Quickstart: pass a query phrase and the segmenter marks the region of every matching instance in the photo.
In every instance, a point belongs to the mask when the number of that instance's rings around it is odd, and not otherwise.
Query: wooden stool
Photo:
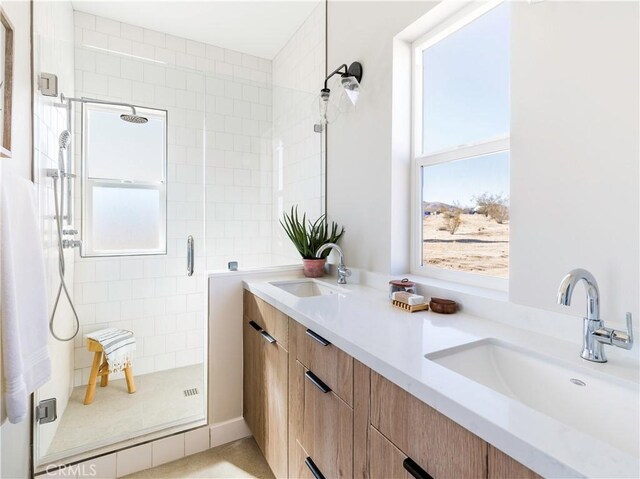
[[[101,377],[100,386],[105,388],[108,384],[109,378],[109,368],[106,357],[102,345],[98,342],[89,338],[87,344],[88,352],[95,352],[85,397],[84,404],[87,405],[93,402],[98,375]],[[130,394],[135,393],[136,389],[132,370],[129,364],[124,370],[128,391]]]

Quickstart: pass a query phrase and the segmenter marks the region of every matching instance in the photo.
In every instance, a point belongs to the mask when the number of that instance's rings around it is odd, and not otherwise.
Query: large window
[[[146,124],[132,123],[123,120],[119,115],[131,113],[131,108],[108,105],[84,104],[83,109],[83,137],[82,160],[83,189],[82,196],[82,256],[94,256],[166,254],[166,111],[142,108],[137,108],[137,113],[149,120]]]
[[[416,205],[414,217],[414,271],[441,278],[499,288],[506,287],[509,262],[509,124],[510,120],[509,89],[509,4],[492,2],[474,6],[447,24],[434,29],[414,43],[414,177]]]

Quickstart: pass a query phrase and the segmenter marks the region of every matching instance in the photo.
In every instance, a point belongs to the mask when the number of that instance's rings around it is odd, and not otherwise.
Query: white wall
[[[639,314],[639,142],[639,10],[637,2],[544,2],[535,4],[516,3],[512,9],[512,62],[511,263],[510,296],[512,301],[548,309],[567,310],[555,305],[555,294],[561,278],[572,268],[583,267],[595,274],[600,286],[602,315],[607,321],[623,322],[625,311],[633,311],[637,321]],[[584,315],[586,305],[581,286],[572,304],[572,315]]]
[[[408,264],[397,264],[392,249],[392,238],[399,234],[392,226],[392,215],[404,212],[392,209],[392,178],[400,172],[395,169],[392,159],[392,107],[393,37],[432,7],[435,2],[370,2],[330,1],[328,9],[328,70],[331,71],[343,63],[358,61],[363,65],[362,91],[356,108],[344,113],[328,127],[327,164],[327,208],[330,218],[345,226],[346,232],[342,240],[347,265],[389,274],[393,264],[396,273],[408,271]],[[410,189],[407,182],[405,192]]]
[[[54,219],[55,213],[52,178],[46,177],[46,168],[58,168],[58,149],[60,133],[67,128],[67,110],[54,106],[60,98],[43,96],[38,92],[37,80],[41,72],[56,74],[61,88],[70,96],[74,92],[73,10],[70,2],[35,2],[34,7],[34,92],[34,146],[35,180],[38,185],[40,216],[47,279],[48,311],[52,311],[56,293],[59,285],[58,260],[58,239]],[[52,363],[52,379],[37,391],[36,400],[57,397],[58,417],[64,414],[73,383],[73,342],[59,342],[49,334],[49,345]],[[59,336],[68,337],[73,333],[74,325],[72,314],[67,300],[63,295],[56,312],[55,331]],[[38,427],[37,448],[39,455],[45,455],[61,421],[55,421]],[[74,255],[72,250],[65,250],[65,279],[73,296]]]
[[[22,177],[31,178],[32,149],[30,51],[30,4],[26,2],[2,1],[0,5],[14,26],[14,70],[12,124],[12,160],[0,160],[0,177],[4,177],[8,171],[15,171]],[[27,420],[15,425],[8,423],[5,419],[4,411],[0,403],[1,412],[0,417],[0,478],[26,478],[29,474],[29,442],[31,426],[31,422]]]
[[[556,289],[562,277],[572,267],[586,267],[598,277],[602,292],[604,318],[621,322],[627,309],[639,316],[638,281],[638,4],[633,2],[522,2],[513,5],[512,78],[512,220],[510,300],[544,309],[567,312],[555,304]],[[401,273],[402,261],[397,261],[399,249],[410,246],[390,240],[397,233],[394,228],[408,212],[390,205],[407,192],[396,181],[399,165],[391,152],[399,149],[392,142],[392,92],[393,36],[423,15],[434,3],[374,2],[329,2],[329,68],[344,62],[361,61],[364,69],[363,92],[357,108],[330,125],[328,135],[328,213],[348,228],[343,243],[347,264],[388,274]],[[579,291],[571,310],[574,315],[582,315],[585,307]]]

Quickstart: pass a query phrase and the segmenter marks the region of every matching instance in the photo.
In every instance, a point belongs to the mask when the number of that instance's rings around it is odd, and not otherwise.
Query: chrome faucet
[[[566,306],[570,305],[571,299],[575,286],[581,281],[585,282],[587,297],[587,315],[583,320],[583,345],[581,357],[590,361],[602,363],[607,362],[604,345],[611,345],[629,350],[633,347],[632,317],[631,313],[626,313],[626,320],[627,332],[604,327],[604,321],[600,319],[599,296],[599,290],[595,278],[589,271],[582,269],[573,269],[563,279],[558,289],[557,303]]]
[[[334,249],[338,252],[339,256],[338,275],[337,284],[346,284],[346,277],[351,276],[351,270],[347,269],[344,263],[344,255],[342,249],[337,244],[333,243],[326,243],[319,248],[316,252],[316,258],[320,258],[322,253],[326,250],[330,248]]]

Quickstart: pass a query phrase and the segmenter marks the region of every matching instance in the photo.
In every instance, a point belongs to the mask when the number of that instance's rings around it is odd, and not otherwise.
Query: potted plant
[[[286,233],[302,257],[303,261],[303,272],[306,277],[315,278],[323,276],[326,259],[330,252],[330,250],[323,252],[320,258],[316,258],[316,251],[323,245],[327,243],[336,243],[344,233],[343,226],[338,233],[338,226],[334,221],[329,229],[329,226],[325,214],[321,215],[314,223],[306,219],[306,212],[300,221],[297,206],[293,206],[289,214],[284,213],[283,218],[280,222]]]

